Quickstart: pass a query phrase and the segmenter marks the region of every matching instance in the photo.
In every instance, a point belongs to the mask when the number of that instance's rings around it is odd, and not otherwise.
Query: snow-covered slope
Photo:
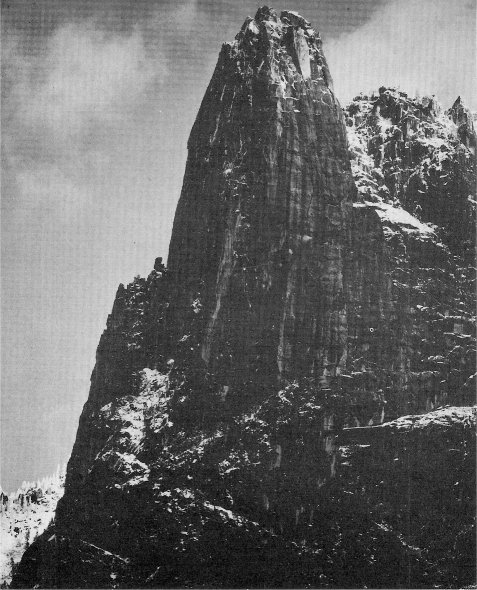
[[[38,536],[42,534],[54,518],[57,502],[63,496],[66,466],[58,469],[53,476],[46,477],[35,483],[25,482],[16,492],[8,494],[0,489],[0,584],[5,585],[11,581],[12,571],[20,560],[25,550]]]
[[[423,240],[431,238],[437,242],[439,236],[444,243],[462,253],[475,243],[475,228],[473,222],[476,204],[474,190],[475,133],[471,113],[465,107],[459,97],[448,111],[444,111],[434,97],[412,98],[396,89],[383,87],[373,96],[358,95],[346,109],[348,135],[353,173],[360,198],[355,207],[367,206],[375,209],[380,217],[386,232],[391,233],[397,230],[420,235]]]

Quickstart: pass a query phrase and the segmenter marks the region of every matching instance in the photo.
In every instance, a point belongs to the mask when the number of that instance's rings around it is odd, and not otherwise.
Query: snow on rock
[[[110,437],[97,455],[98,463],[89,470],[97,468],[99,463],[113,473],[120,474],[121,483],[114,483],[115,487],[134,486],[148,480],[150,472],[148,465],[137,457],[143,450],[149,432],[166,428],[172,425],[168,420],[168,414],[163,411],[168,399],[168,376],[156,370],[145,368],[139,372],[140,384],[137,395],[124,396],[120,401],[110,402],[101,408],[98,416],[100,423],[110,423],[115,425],[114,432]]]
[[[384,424],[377,428],[401,430],[407,430],[411,428],[414,430],[423,429],[430,427],[445,429],[454,428],[459,423],[465,426],[475,429],[477,416],[477,406],[455,407],[446,406],[425,414],[403,416],[389,423]]]
[[[349,149],[360,202],[369,206],[377,202],[376,210],[384,224],[402,228],[404,232],[442,239],[452,247],[463,242],[472,246],[475,238],[472,205],[468,200],[468,188],[473,184],[475,160],[475,134],[472,117],[459,98],[448,111],[444,111],[433,97],[413,98],[395,89],[382,87],[378,94],[357,96],[346,109]]]
[[[36,483],[24,482],[16,492],[8,494],[2,491],[2,501],[0,510],[0,585],[9,584],[12,577],[12,571],[20,560],[25,550],[37,537],[43,533],[54,518],[57,503],[63,494],[66,467],[59,468],[55,474],[37,481]]]
[[[370,206],[374,207],[379,216],[384,222],[399,226],[405,231],[415,231],[424,235],[433,234],[435,233],[435,229],[428,224],[423,223],[416,217],[401,207],[396,207],[388,203],[380,202],[382,203],[375,204],[369,203]]]
[[[357,193],[353,206],[355,229],[353,233],[354,269],[351,275],[353,305],[348,312],[348,333],[353,335],[348,348],[348,359],[359,359],[359,365],[347,373],[346,379],[360,413],[353,416],[359,425],[380,423],[379,411],[362,415],[361,409],[370,405],[373,396],[388,420],[399,415],[429,411],[444,403],[470,403],[472,394],[468,378],[475,372],[473,351],[475,298],[474,279],[475,206],[471,195],[475,188],[475,159],[471,148],[475,137],[472,123],[459,103],[445,113],[433,97],[413,98],[397,90],[383,87],[370,96],[360,95],[345,109],[349,149]],[[368,377],[376,379],[374,395]],[[390,377],[396,392],[389,396]],[[388,371],[387,378],[379,383],[383,371]],[[385,402],[378,402],[381,390]],[[443,361],[431,361],[439,355]],[[361,392],[356,393],[359,381]]]

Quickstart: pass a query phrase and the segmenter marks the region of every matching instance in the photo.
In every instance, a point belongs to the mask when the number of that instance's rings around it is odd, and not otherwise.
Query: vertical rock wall
[[[321,40],[305,19],[285,11],[278,17],[272,10],[260,9],[254,19],[247,19],[234,43],[224,45],[189,140],[189,154],[181,197],[177,208],[168,261],[171,284],[169,323],[173,350],[178,340],[192,337],[185,320],[191,307],[200,305],[200,328],[192,341],[206,369],[220,375],[225,386],[248,379],[267,378],[276,383],[276,376],[321,375],[343,364],[347,332],[343,292],[343,268],[350,237],[349,217],[354,189],[349,162],[343,113],[332,91],[331,80],[321,48]]]
[[[402,92],[382,87],[374,96],[358,96],[347,109],[347,121],[353,172],[358,190],[358,199],[354,204],[352,253],[346,273],[348,289],[348,371],[342,387],[349,406],[348,423],[357,425],[376,424],[379,415],[388,419],[410,412],[426,412],[444,403],[473,403],[475,395],[472,377],[475,373],[475,270],[473,262],[475,254],[475,134],[471,116],[459,99],[448,112],[443,112],[435,98],[412,99]]]

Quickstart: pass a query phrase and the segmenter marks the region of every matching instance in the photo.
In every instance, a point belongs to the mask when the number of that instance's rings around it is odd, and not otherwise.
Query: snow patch
[[[397,225],[404,226],[403,229],[409,229],[417,231],[422,234],[429,235],[436,233],[433,227],[420,221],[408,212],[401,208],[395,207],[386,203],[382,202],[378,204],[371,203],[367,203],[374,207],[382,220]]]
[[[18,563],[28,545],[32,543],[34,539],[45,531],[53,519],[58,501],[63,496],[66,467],[58,468],[55,475],[41,479],[35,483],[31,482],[23,482],[22,486],[15,492],[8,494],[8,501],[1,506],[0,515],[0,585],[9,584],[11,580],[12,564]],[[55,539],[53,534],[49,541]]]

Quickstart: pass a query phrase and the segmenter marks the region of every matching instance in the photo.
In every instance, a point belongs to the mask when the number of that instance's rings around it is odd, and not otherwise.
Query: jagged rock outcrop
[[[149,277],[120,288],[98,348],[96,364],[68,470],[65,495],[58,505],[55,524],[27,550],[12,587],[428,587],[471,583],[471,571],[457,568],[458,559],[471,559],[457,527],[442,528],[452,511],[465,507],[460,524],[468,532],[472,519],[471,465],[475,418],[470,408],[445,410],[389,423],[400,416],[434,410],[444,403],[471,406],[474,343],[471,215],[476,214],[472,194],[475,171],[472,122],[459,102],[443,114],[433,100],[418,101],[384,87],[374,97],[359,97],[343,112],[335,98],[319,35],[298,14],[263,8],[245,22],[234,42],[224,45],[191,134],[184,183],[175,218],[167,270],[158,258]],[[428,538],[432,530],[456,546],[459,558],[446,567],[447,552]],[[408,498],[408,505],[393,498],[393,475],[397,474],[397,495]],[[412,476],[422,473],[422,482],[413,487],[404,476]],[[409,530],[409,514],[419,522],[419,532]],[[438,490],[432,498],[427,487]]]
[[[8,494],[0,490],[0,588],[8,587],[18,563],[26,549],[37,537],[43,533],[53,520],[57,503],[63,494],[66,466],[58,469],[54,475],[35,482],[23,482],[22,486],[15,492]]]
[[[474,287],[475,281],[475,155],[462,140],[462,125],[466,125],[468,136],[476,137],[470,115],[465,115],[459,100],[444,114],[435,99],[411,99],[404,93],[382,87],[374,97],[358,96],[347,109],[347,120],[353,171],[359,195],[354,207],[353,251],[346,280],[349,287],[348,329],[350,335],[348,351],[354,378],[346,381],[347,389],[361,392],[355,399],[358,407],[353,418],[360,426],[372,419],[376,422],[376,404],[391,418],[410,412],[428,411],[442,403],[466,404],[474,401],[475,347]]]
[[[143,368],[157,362],[158,341],[160,337],[165,304],[162,286],[165,270],[162,264],[159,258],[147,279],[137,277],[129,286],[119,285],[111,314],[108,316],[106,328],[102,335],[97,349],[95,366],[91,376],[91,384],[90,393],[80,418],[78,432],[68,467],[69,476],[66,482],[67,489],[83,485],[89,469],[97,454],[103,447],[109,436],[108,430],[96,426],[96,419],[102,407],[110,402],[137,391],[141,383],[140,372]]]
[[[466,108],[460,96],[459,96],[447,113],[454,123],[456,124],[460,141],[475,155],[476,139],[473,121],[475,120],[470,110]]]

